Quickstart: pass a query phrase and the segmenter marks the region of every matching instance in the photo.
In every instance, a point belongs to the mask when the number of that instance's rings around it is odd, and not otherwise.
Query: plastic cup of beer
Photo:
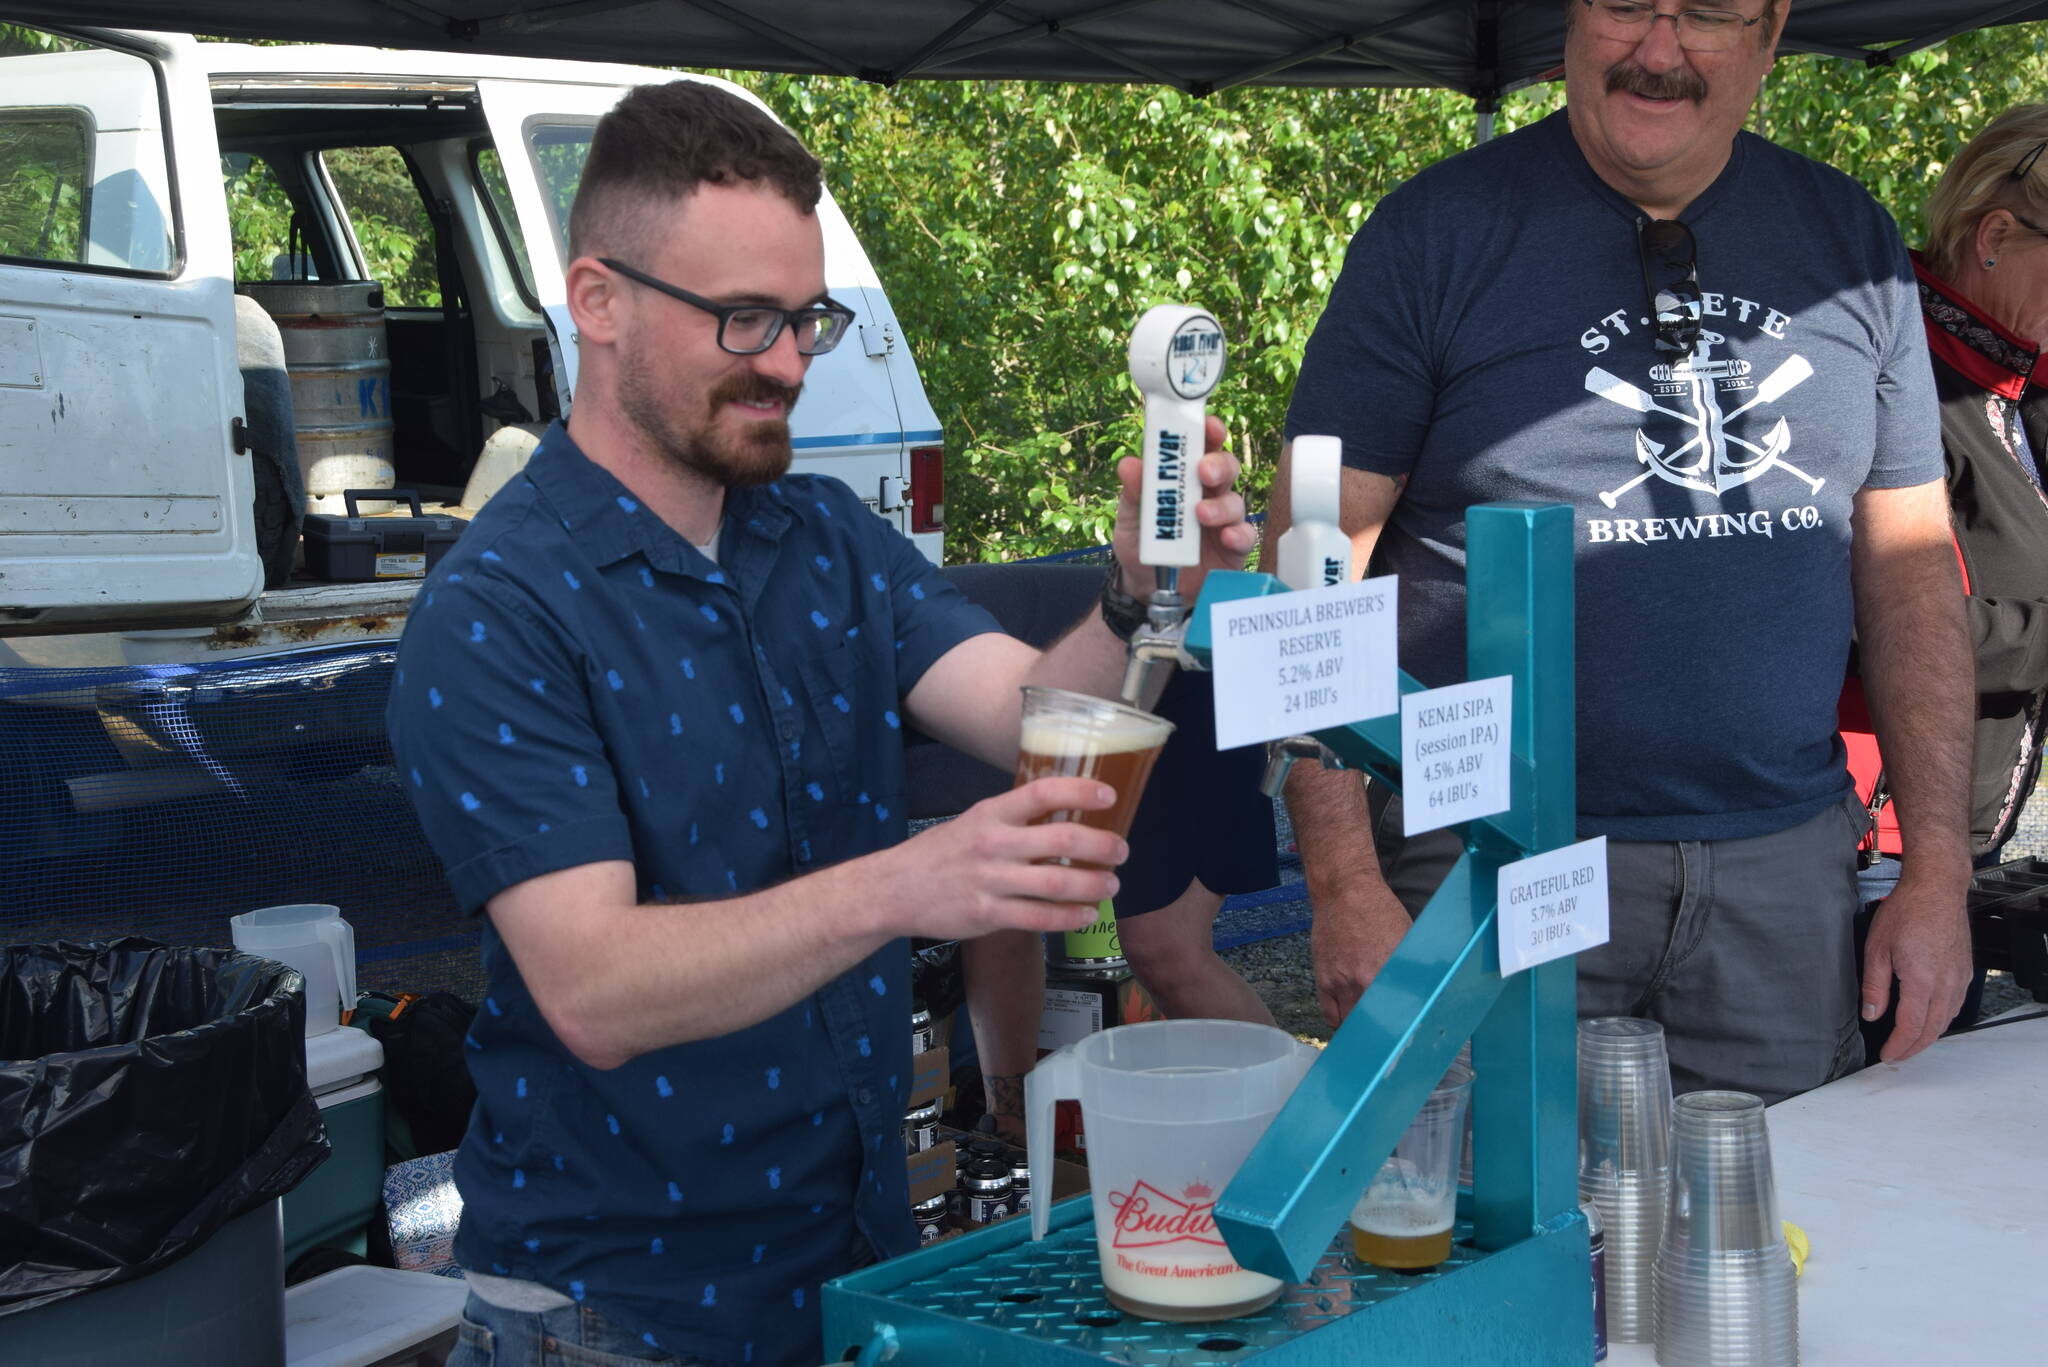
[[[1115,701],[1046,686],[1025,686],[1023,691],[1022,728],[1015,786],[1050,776],[1091,778],[1110,785],[1117,799],[1107,810],[1058,811],[1045,818],[1049,821],[1073,820],[1126,838],[1149,775],[1174,726],[1171,722]]]
[[[1457,1193],[1456,1180],[1473,1075],[1469,1068],[1455,1063],[1423,1105],[1350,1214],[1353,1253],[1359,1261],[1402,1272],[1421,1272],[1440,1264],[1450,1255]]]

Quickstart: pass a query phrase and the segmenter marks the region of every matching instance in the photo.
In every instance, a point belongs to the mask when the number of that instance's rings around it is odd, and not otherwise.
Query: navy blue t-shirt
[[[803,475],[728,495],[716,566],[587,459],[557,425],[521,474],[496,495],[423,587],[403,640],[389,713],[393,747],[426,833],[466,908],[534,876],[599,860],[631,860],[643,902],[679,899],[678,918],[725,915],[715,903],[903,840],[902,698],[936,659],[994,624],[839,481]],[[817,1288],[870,1250],[887,1257],[915,1248],[900,1138],[910,1075],[908,948],[899,940],[776,1016],[725,1036],[653,1051],[608,1072],[582,1065],[555,1039],[487,918],[482,949],[488,989],[468,1043],[480,1099],[455,1167],[465,1206],[456,1250],[465,1267],[553,1286],[666,1351],[734,1363],[818,1362]]]
[[[1692,358],[1678,368],[1653,349],[1636,231],[1643,214],[1591,171],[1561,114],[1434,166],[1385,198],[1362,227],[1307,349],[1286,432],[1338,435],[1347,465],[1409,479],[1375,550],[1374,571],[1399,574],[1402,666],[1430,686],[1465,678],[1464,512],[1471,504],[1516,499],[1571,505],[1575,513],[1580,834],[1640,840],[1738,838],[1790,828],[1840,797],[1848,783],[1834,720],[1853,619],[1849,569],[1852,501],[1859,489],[1918,485],[1943,478],[1936,406],[1909,261],[1892,220],[1846,176],[1742,133],[1722,174],[1682,215],[1695,237],[1705,330]]]

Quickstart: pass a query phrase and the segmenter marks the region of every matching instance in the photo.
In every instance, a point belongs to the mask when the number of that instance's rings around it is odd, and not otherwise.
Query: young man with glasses
[[[1107,786],[1069,777],[1026,784],[905,841],[902,734],[908,724],[1005,769],[1014,765],[1024,682],[1114,694],[1125,644],[1093,613],[1042,654],[996,631],[904,539],[835,479],[791,474],[788,418],[811,360],[843,338],[853,314],[826,294],[818,162],[763,111],[707,82],[681,81],[631,92],[597,127],[571,219],[566,299],[579,337],[580,378],[572,415],[480,514],[424,587],[402,644],[389,715],[397,766],[460,901],[483,912],[487,994],[468,1040],[479,1100],[455,1167],[465,1207],[456,1249],[472,1288],[455,1363],[648,1361],[772,1367],[819,1362],[818,1286],[867,1260],[916,1248],[900,1145],[911,1067],[907,937],[1008,936],[1036,959],[1038,933],[1089,925],[1114,875],[1054,861],[1122,862],[1124,842],[1048,815],[1110,805]],[[1240,565],[1253,540],[1215,424],[1197,515],[1208,565]],[[1118,515],[1125,566],[1136,566],[1134,467]],[[1125,591],[1149,594],[1150,572],[1122,570]]]
[[[1898,996],[1899,1021],[1883,1056],[1903,1059],[1929,1044],[1955,1012],[1969,968],[1965,794],[1970,752],[1971,660],[1947,527],[1934,399],[1908,259],[1891,218],[1847,178],[1742,131],[1790,3],[1568,0],[1566,111],[1425,171],[1382,201],[1360,231],[1308,350],[1286,428],[1345,439],[1345,523],[1375,571],[1400,574],[1403,666],[1431,685],[1464,677],[1463,511],[1473,503],[1527,498],[1575,508],[1580,835],[1609,837],[1613,941],[1579,957],[1581,1013],[1647,1015],[1666,1025],[1678,1090],[1729,1085],[1776,1099],[1819,1085],[1862,1061],[1856,1021]],[[1349,776],[1298,769],[1287,792],[1314,902],[1318,989],[1333,1020],[1349,1010],[1459,851],[1445,831],[1402,841],[1399,802]],[[1860,809],[1848,784],[1834,715],[1852,630],[1857,633],[1919,875],[1887,901],[1860,966],[1851,945]]]

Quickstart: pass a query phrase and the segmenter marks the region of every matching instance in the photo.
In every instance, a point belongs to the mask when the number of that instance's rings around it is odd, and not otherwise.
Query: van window
[[[557,236],[557,245],[566,263],[569,215],[586,162],[595,124],[534,124],[529,127],[528,135],[538,174]]]
[[[247,152],[229,152],[221,158],[235,260],[235,277],[238,281],[313,280],[320,278],[311,256],[294,237],[296,225],[291,201],[269,160]]]
[[[441,309],[443,305],[434,227],[404,154],[390,145],[332,149],[320,155],[362,253],[367,276],[384,287],[387,307]]]
[[[155,69],[147,60],[18,25],[0,25],[0,256],[18,261],[149,274],[169,274],[176,257],[162,102]]]
[[[81,263],[84,258],[86,210],[91,171],[92,132],[89,120],[79,109],[15,109],[0,113],[0,256],[50,262]]]
[[[471,145],[473,172],[488,214],[505,256],[512,261],[517,291],[530,308],[539,309],[528,252],[500,155],[494,144],[481,140]]]

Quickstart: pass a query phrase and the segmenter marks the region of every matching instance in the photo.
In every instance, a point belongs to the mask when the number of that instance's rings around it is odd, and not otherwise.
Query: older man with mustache
[[[1888,215],[1847,178],[1742,131],[1790,5],[1775,0],[1569,0],[1565,111],[1428,170],[1383,200],[1358,234],[1305,358],[1287,430],[1345,438],[1344,507],[1360,565],[1401,575],[1403,665],[1431,685],[1464,675],[1464,510],[1473,503],[1528,498],[1576,510],[1579,833],[1609,838],[1612,942],[1579,958],[1581,1014],[1650,1016],[1666,1026],[1677,1087],[1734,1086],[1775,1100],[1822,1083],[1863,1061],[1856,1017],[1899,1006],[1883,1058],[1905,1059],[1934,1039],[1960,1002],[1970,959],[1965,908],[1972,673],[1944,502],[1936,409],[1907,254]],[[1287,791],[1314,901],[1318,988],[1333,1021],[1352,1007],[1459,852],[1448,832],[1403,838],[1399,801],[1346,775],[1300,769]],[[1853,630],[1916,865],[1885,904],[1860,966],[1852,951],[1856,844],[1866,818],[1849,785],[1834,715]]]

